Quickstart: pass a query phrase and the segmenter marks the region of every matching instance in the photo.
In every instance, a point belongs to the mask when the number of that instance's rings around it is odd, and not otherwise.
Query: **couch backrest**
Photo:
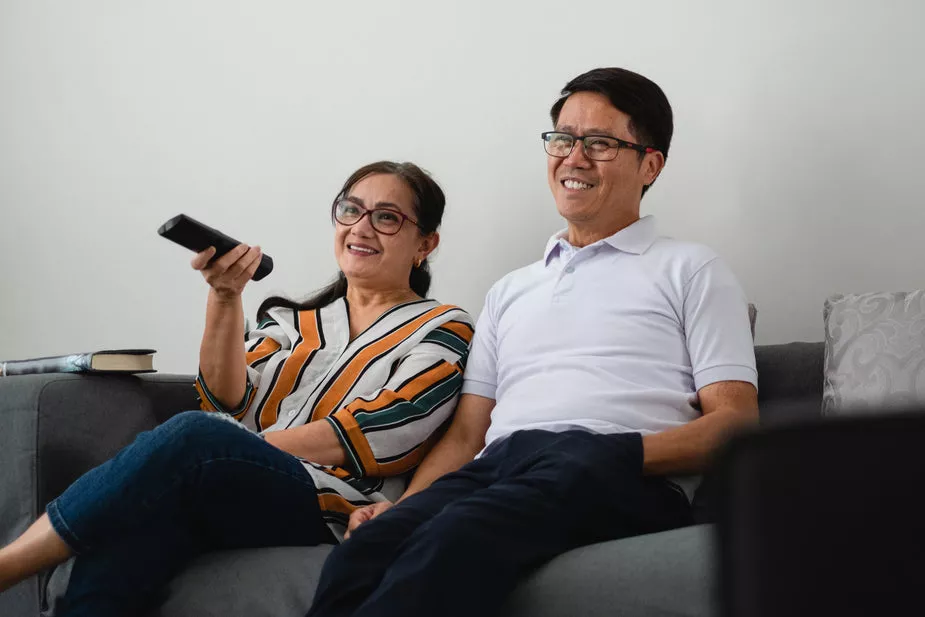
[[[755,346],[759,386],[759,404],[762,423],[773,423],[821,416],[821,410],[823,386],[824,342],[795,342],[786,344]]]

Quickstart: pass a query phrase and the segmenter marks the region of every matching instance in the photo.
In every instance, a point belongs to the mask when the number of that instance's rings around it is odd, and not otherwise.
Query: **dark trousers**
[[[674,528],[692,523],[690,506],[682,491],[664,479],[642,476],[643,450],[640,434],[599,435],[581,431],[558,433],[534,430],[517,432],[493,446],[481,457],[356,529],[351,538],[334,550],[324,566],[309,617],[493,616],[516,583],[533,569],[560,553],[591,543]]]
[[[322,520],[314,483],[298,459],[276,448],[236,424],[202,412],[184,412],[153,430],[141,434],[114,458],[84,475],[46,508],[54,529],[78,555],[57,616],[112,617],[139,614],[156,602],[164,585],[190,560],[204,551],[253,547],[311,545],[336,541]]]

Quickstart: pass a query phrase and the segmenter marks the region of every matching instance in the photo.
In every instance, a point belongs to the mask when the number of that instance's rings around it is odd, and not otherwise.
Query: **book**
[[[153,356],[156,350],[146,349],[121,349],[117,350],[104,350],[93,352],[0,362],[0,377],[42,373],[142,373],[155,372],[153,365]]]

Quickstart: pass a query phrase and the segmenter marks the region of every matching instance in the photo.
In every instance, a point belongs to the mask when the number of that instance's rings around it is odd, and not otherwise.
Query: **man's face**
[[[647,154],[641,161],[639,155],[633,150],[621,148],[615,159],[607,161],[592,160],[587,157],[580,142],[576,142],[567,159],[548,156],[548,179],[559,213],[571,223],[583,224],[598,223],[605,226],[615,221],[638,217],[642,188],[653,181],[661,168],[663,160],[660,153]],[[606,95],[590,92],[580,92],[569,96],[561,110],[555,130],[581,137],[589,135],[603,135],[638,143],[638,139],[629,129],[630,117],[612,106]]]

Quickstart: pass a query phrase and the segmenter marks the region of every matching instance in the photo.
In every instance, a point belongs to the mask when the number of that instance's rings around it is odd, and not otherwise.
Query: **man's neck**
[[[591,221],[576,223],[569,220],[567,240],[570,244],[577,248],[584,247],[611,236],[631,225],[640,219],[638,212],[626,216],[614,221],[610,221],[606,224],[602,224]]]

